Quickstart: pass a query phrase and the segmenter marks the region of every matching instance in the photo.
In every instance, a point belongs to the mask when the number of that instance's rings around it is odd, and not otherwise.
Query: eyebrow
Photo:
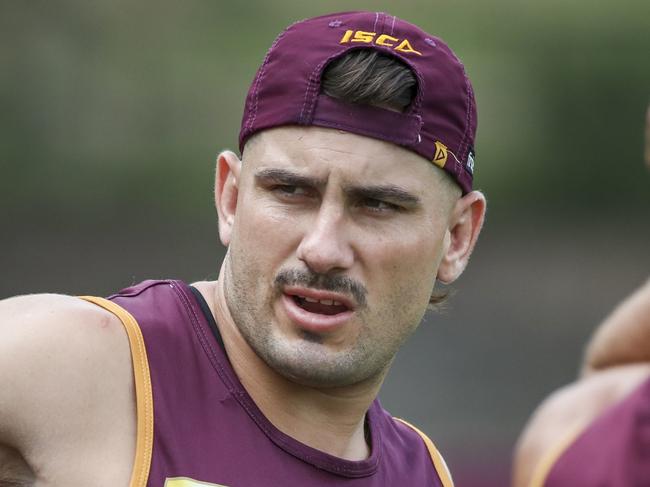
[[[419,197],[398,186],[390,185],[355,186],[345,187],[345,192],[351,197],[357,199],[369,199],[386,200],[390,202],[396,203],[411,207],[416,207],[420,205],[421,201]]]
[[[271,182],[276,182],[289,185],[318,187],[322,187],[326,185],[326,180],[301,175],[291,171],[283,169],[270,168],[268,169],[262,169],[256,172],[255,177],[256,181]]]
[[[351,185],[344,187],[344,191],[348,197],[355,199],[371,199],[386,200],[395,203],[411,207],[416,207],[420,205],[421,201],[419,197],[404,189],[396,185],[390,184],[384,185]],[[274,168],[268,168],[257,171],[255,175],[255,180],[266,183],[273,182],[290,185],[315,187],[317,188],[326,186],[328,180],[301,175],[289,170]]]

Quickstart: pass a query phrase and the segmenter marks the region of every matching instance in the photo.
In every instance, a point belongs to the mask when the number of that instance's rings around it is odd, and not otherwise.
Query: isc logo
[[[340,43],[362,43],[373,44],[388,47],[400,52],[409,53],[413,53],[418,55],[422,55],[420,51],[415,50],[407,39],[401,40],[386,34],[382,34],[376,37],[376,33],[371,32],[347,30],[340,41]]]

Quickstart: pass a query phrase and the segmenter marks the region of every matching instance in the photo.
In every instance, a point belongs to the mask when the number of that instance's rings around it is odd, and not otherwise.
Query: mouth
[[[295,295],[290,296],[299,307],[311,313],[327,315],[335,315],[349,310],[349,308],[337,300],[327,299],[319,300],[305,296]]]
[[[299,287],[285,287],[282,299],[286,313],[291,320],[301,328],[315,333],[332,331],[348,322],[355,310],[356,304],[346,296],[332,292]]]

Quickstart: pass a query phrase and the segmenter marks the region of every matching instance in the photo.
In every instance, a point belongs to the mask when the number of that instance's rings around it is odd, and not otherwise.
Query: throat
[[[372,437],[369,426],[364,416],[356,425],[338,423],[330,421],[314,421],[313,412],[310,419],[293,417],[287,428],[279,428],[286,434],[306,445],[336,457],[350,461],[362,461],[368,459],[372,453]]]

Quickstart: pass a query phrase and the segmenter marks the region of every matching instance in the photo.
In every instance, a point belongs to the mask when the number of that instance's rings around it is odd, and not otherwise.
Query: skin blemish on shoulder
[[[108,332],[113,332],[116,330],[120,330],[123,328],[118,318],[110,312],[91,303],[87,302],[83,302],[83,308],[79,310],[79,323],[92,323],[100,329],[105,330]]]
[[[103,315],[100,321],[100,327],[105,329],[106,328],[110,327],[112,324],[112,319],[110,316],[106,315]]]

